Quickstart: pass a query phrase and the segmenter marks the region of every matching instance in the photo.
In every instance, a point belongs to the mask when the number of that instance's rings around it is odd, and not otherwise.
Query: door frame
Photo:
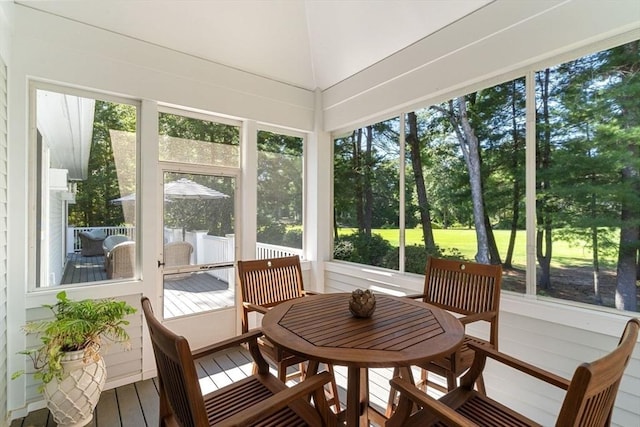
[[[186,337],[193,349],[202,347],[221,340],[235,336],[238,329],[239,319],[237,314],[238,290],[235,284],[235,263],[239,255],[239,240],[238,236],[241,222],[238,213],[241,200],[241,168],[226,167],[159,161],[158,165],[157,194],[158,206],[162,207],[158,212],[158,229],[156,258],[158,267],[156,271],[157,295],[158,295],[157,312],[163,323],[177,333]],[[235,179],[235,189],[233,198],[234,208],[234,232],[236,236],[234,246],[233,272],[230,284],[234,290],[234,306],[168,319],[164,319],[164,280],[165,270],[162,264],[164,260],[164,176],[166,172],[229,177]],[[180,268],[178,272],[191,272],[202,271],[201,267],[208,264],[201,264]],[[169,270],[175,273],[177,270]],[[217,325],[213,329],[211,325]]]

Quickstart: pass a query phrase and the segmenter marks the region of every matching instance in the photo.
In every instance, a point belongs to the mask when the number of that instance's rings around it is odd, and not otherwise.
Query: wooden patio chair
[[[426,390],[427,386],[431,386],[441,391],[450,391],[457,386],[458,377],[470,368],[475,354],[468,344],[473,343],[486,344],[497,350],[498,346],[498,324],[502,269],[500,265],[489,265],[431,257],[427,261],[423,294],[408,296],[412,298],[421,298],[425,302],[455,314],[465,326],[475,322],[483,321],[489,323],[489,335],[487,340],[466,334],[462,346],[450,355],[418,365],[421,369],[421,380],[417,383]],[[446,388],[428,379],[431,372],[446,378]],[[390,392],[387,416],[392,412],[397,393],[392,387]],[[477,385],[479,392],[484,393],[484,383],[480,374]],[[396,367],[394,377],[398,374]]]
[[[285,257],[257,260],[237,261],[237,269],[241,290],[243,307],[242,314],[242,331],[246,333],[249,329],[249,314],[253,312],[264,314],[271,308],[283,302],[296,298],[300,298],[312,293],[304,290],[300,260],[297,255]],[[289,353],[274,345],[265,338],[259,341],[260,347],[266,359],[276,366],[278,377],[283,382],[296,377],[303,379],[305,375],[303,363],[307,361],[306,359]],[[327,369],[332,374],[330,403],[334,404],[337,412],[340,412],[340,404],[332,366],[328,365]],[[299,370],[287,376],[287,367],[299,365]]]
[[[259,330],[211,345],[192,353],[186,338],[173,333],[156,319],[148,298],[141,297],[142,307],[151,337],[158,373],[160,401],[160,426],[257,426],[336,426],[336,419],[324,397],[323,386],[332,379],[329,373],[323,372],[290,388],[269,373],[268,365],[261,355],[256,340],[262,335]],[[194,360],[236,346],[246,342],[259,370],[256,374],[233,383],[206,395],[202,395]],[[309,403],[309,396],[313,396],[314,406]]]
[[[437,400],[422,392],[407,381],[400,378],[391,379],[392,386],[400,391],[401,395],[397,410],[386,424],[386,427],[410,426],[488,426],[492,425],[509,426],[540,426],[536,422],[474,390],[474,383],[484,368],[487,357],[547,383],[566,390],[565,397],[556,421],[556,426],[602,427],[610,425],[613,408],[619,385],[636,343],[640,326],[640,319],[634,318],[628,321],[618,345],[611,353],[593,362],[578,365],[570,382],[559,376],[499,352],[485,345],[470,344],[476,354],[472,367],[462,379],[460,386]],[[414,403],[421,409],[411,415]]]

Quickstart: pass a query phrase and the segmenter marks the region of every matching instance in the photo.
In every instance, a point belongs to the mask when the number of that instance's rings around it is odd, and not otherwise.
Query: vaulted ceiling
[[[195,56],[282,82],[308,89],[326,89],[485,6],[495,0],[134,0],[88,0],[80,1],[58,0],[14,0],[19,4]]]

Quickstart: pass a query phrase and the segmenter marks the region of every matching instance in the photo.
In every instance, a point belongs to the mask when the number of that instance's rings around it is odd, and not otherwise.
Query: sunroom
[[[378,294],[400,295],[420,293],[427,254],[504,265],[500,314],[499,350],[569,378],[578,364],[598,358],[613,349],[628,319],[639,314],[638,209],[638,98],[640,7],[636,1],[553,0],[549,1],[470,0],[444,6],[438,2],[325,2],[319,1],[165,2],[151,11],[138,2],[43,2],[26,0],[0,3],[0,124],[0,178],[0,269],[2,341],[0,395],[0,426],[43,407],[37,384],[27,375],[11,381],[11,373],[28,368],[28,359],[16,353],[34,343],[19,327],[43,315],[42,304],[52,303],[61,288],[75,298],[117,297],[140,309],[140,298],[147,295],[167,326],[188,337],[194,349],[240,333],[239,295],[235,261],[293,254],[301,256],[305,288],[327,293],[369,289]],[[484,375],[488,394],[546,425],[553,424],[564,393],[525,381],[489,364]],[[112,346],[106,354],[109,390],[154,377],[157,372],[141,310],[130,319],[131,351]],[[637,344],[619,391],[611,424],[628,427],[640,423],[640,348]],[[173,21],[184,15],[183,32]],[[480,327],[468,331],[482,336],[488,332]]]

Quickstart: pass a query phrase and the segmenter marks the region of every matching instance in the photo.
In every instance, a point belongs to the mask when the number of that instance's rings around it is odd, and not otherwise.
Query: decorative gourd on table
[[[371,290],[356,289],[356,290],[352,292],[351,297],[349,303],[349,309],[355,317],[363,318],[367,318],[371,316],[375,310],[376,302],[375,296]]]

